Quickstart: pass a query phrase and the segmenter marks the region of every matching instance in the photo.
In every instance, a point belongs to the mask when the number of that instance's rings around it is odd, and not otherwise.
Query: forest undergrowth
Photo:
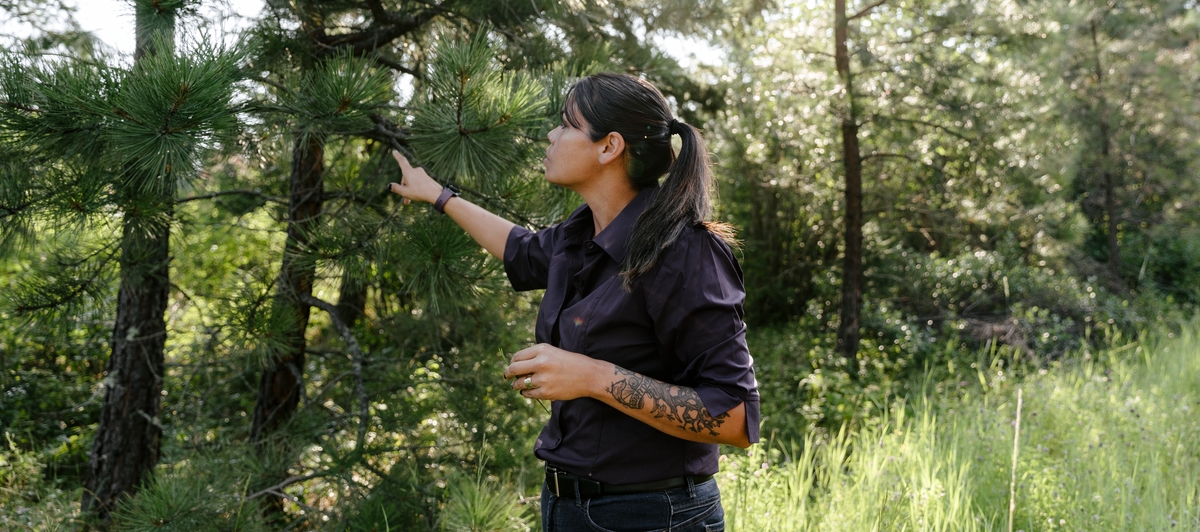
[[[1080,349],[1044,367],[1012,365],[1012,352],[1003,348],[982,350],[975,368],[932,368],[926,373],[924,392],[891,402],[889,411],[857,429],[825,435],[813,431],[797,439],[776,438],[745,452],[725,454],[720,479],[726,503],[728,529],[736,531],[1008,530],[1011,501],[1013,530],[1196,530],[1200,525],[1200,454],[1194,443],[1200,436],[1200,423],[1195,414],[1200,405],[1200,328],[1194,323],[1177,332],[1165,328],[1133,340],[1114,332],[1101,350]],[[959,393],[937,393],[945,386],[960,388]],[[1014,438],[1020,401],[1019,438]]]
[[[1053,361],[1022,360],[1018,350],[990,345],[975,353],[976,363],[932,366],[869,416],[836,428],[804,422],[794,396],[764,397],[764,441],[748,450],[725,449],[720,476],[729,531],[1008,530],[1010,501],[1014,530],[1195,530],[1200,524],[1200,450],[1192,444],[1200,438],[1200,356],[1200,323],[1127,336],[1112,328],[1098,334],[1097,348],[1081,348]],[[252,461],[224,455],[161,468],[158,480],[119,515],[159,515],[153,521],[127,522],[122,530],[271,530],[244,502],[248,493],[215,493],[213,486],[247,485]],[[537,477],[525,470],[501,479],[483,465],[447,475],[437,516],[428,525],[440,530],[537,530]],[[7,530],[64,530],[72,527],[78,495],[45,475],[54,452],[21,452],[10,444],[0,455],[0,528]],[[364,513],[346,522],[378,521],[379,530],[403,530],[388,523],[402,520],[394,504],[372,505],[370,497],[358,508]],[[308,523],[316,529],[342,528],[345,523]],[[760,364],[779,354],[765,349]],[[790,380],[760,373],[760,379]]]

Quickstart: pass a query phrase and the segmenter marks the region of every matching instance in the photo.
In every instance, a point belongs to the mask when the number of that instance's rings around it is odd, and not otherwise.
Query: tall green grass
[[[1200,327],[1190,326],[1181,334],[1164,332],[1133,343],[1115,339],[1113,347],[1099,353],[1079,352],[1053,366],[1015,381],[996,363],[972,376],[985,384],[946,400],[925,395],[910,409],[898,403],[883,424],[819,441],[812,437],[792,445],[766,445],[723,458],[721,480],[730,531],[1008,530],[1017,388],[1024,390],[1012,530],[1196,531],[1200,525]]]

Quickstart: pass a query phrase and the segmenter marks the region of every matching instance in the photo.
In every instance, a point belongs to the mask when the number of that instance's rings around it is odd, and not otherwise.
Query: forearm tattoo
[[[706,432],[711,436],[718,436],[717,430],[729,417],[728,413],[713,417],[709,413],[696,391],[691,388],[668,384],[616,366],[614,373],[622,378],[610,384],[607,390],[618,403],[631,409],[640,410],[645,408],[647,398],[651,403],[651,412],[657,420],[664,418],[680,428],[697,434]]]

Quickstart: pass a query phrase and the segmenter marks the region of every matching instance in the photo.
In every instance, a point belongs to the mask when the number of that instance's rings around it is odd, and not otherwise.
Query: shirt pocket
[[[562,310],[560,314],[558,324],[561,349],[593,356],[590,352],[593,347],[589,333],[598,325],[597,320],[605,319],[603,312],[611,303],[600,305],[609,298],[608,292],[613,284],[611,279],[573,305]],[[598,306],[601,312],[597,313]]]

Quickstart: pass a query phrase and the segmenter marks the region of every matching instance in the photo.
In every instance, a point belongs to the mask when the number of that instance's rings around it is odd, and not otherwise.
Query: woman
[[[428,202],[452,218],[495,257],[502,259],[514,290],[545,289],[536,325],[537,344],[516,353],[503,374],[525,398],[553,400],[552,417],[536,441],[535,454],[547,464],[542,504],[543,530],[722,530],[724,514],[713,475],[718,472],[718,443],[747,447],[758,440],[759,400],[741,316],[744,291],[741,271],[728,245],[731,233],[724,225],[709,222],[711,175],[703,142],[695,128],[675,120],[663,95],[648,82],[627,75],[597,74],[576,82],[566,100],[561,125],[551,131],[544,161],[546,180],[579,193],[586,203],[562,223],[534,233],[456,196],[395,153],[405,178],[391,189],[408,200]],[[683,145],[677,159],[670,144],[672,135],[679,134]]]

